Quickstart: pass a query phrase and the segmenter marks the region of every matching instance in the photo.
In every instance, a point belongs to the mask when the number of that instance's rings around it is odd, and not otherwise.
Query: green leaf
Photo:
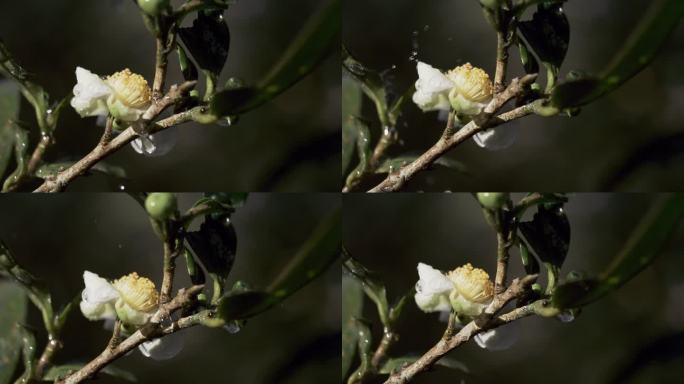
[[[2,310],[0,310],[0,384],[5,384],[9,383],[13,375],[19,357],[19,353],[22,342],[21,340],[20,325],[25,320],[27,308],[27,300],[26,295],[23,289],[17,285],[8,281],[0,280],[0,302],[2,306]]]
[[[347,274],[343,274],[342,279],[342,293],[343,297],[342,304],[342,349],[341,353],[342,367],[342,380],[346,377],[356,354],[358,339],[358,329],[356,326],[356,319],[361,317],[363,306],[363,291],[359,281]]]
[[[36,351],[36,342],[34,332],[25,327],[20,325],[19,328],[21,340],[21,353],[24,371],[20,378],[15,381],[16,384],[30,384],[31,380],[34,375],[34,359]]]
[[[263,291],[239,292],[235,293],[229,292],[219,300],[218,307],[219,313],[225,321],[248,318],[267,310],[279,303],[306,285],[326,270],[340,255],[341,243],[341,215],[339,207],[334,212],[322,221],[309,238],[305,241],[289,263],[267,288]]]
[[[358,135],[358,129],[356,126],[355,118],[360,115],[362,103],[361,90],[359,83],[343,72],[342,77],[342,173],[345,174],[347,169],[350,165],[355,148]]]
[[[359,159],[359,162],[355,168],[350,172],[349,177],[352,178],[358,177],[366,171],[371,155],[371,140],[370,133],[367,123],[356,117],[351,116],[347,118],[346,124],[343,124],[343,142],[348,139],[350,142],[352,137],[355,141],[351,144],[355,144]]]
[[[29,142],[28,131],[16,123],[12,123],[12,128],[14,147],[14,156],[16,164],[16,168],[6,179],[3,185],[3,191],[7,191],[25,175],[27,171],[28,153]]]
[[[619,87],[646,67],[653,59],[659,51],[684,14],[684,3],[680,0],[658,0],[651,2],[652,5],[626,42],[603,71],[597,76],[562,83],[555,88],[551,97],[551,104],[558,108],[569,108],[584,105],[595,100]]]
[[[375,104],[379,119],[383,126],[389,126],[390,124],[388,113],[387,97],[384,82],[379,72],[367,67],[353,57],[349,51],[343,45],[343,68],[355,79],[360,83],[363,91]]]
[[[389,108],[388,115],[388,119],[391,126],[396,126],[398,119],[402,113],[401,109],[406,100],[411,100],[412,96],[415,91],[415,85],[411,85],[399,98],[397,98],[394,102]]]
[[[235,259],[237,244],[237,238],[235,230],[229,217],[212,218],[211,215],[207,215],[198,232],[197,231],[186,233],[186,239],[196,255],[210,274],[215,274],[219,279],[223,287],[232,268]]]
[[[10,123],[16,120],[18,116],[20,104],[19,89],[16,83],[9,81],[1,81],[0,84],[0,180],[5,172],[13,151],[14,143],[14,126]]]
[[[388,359],[379,370],[379,374],[390,374],[394,371],[401,368],[406,365],[411,364],[421,357],[411,355],[402,357]],[[443,357],[435,363],[436,365],[460,371],[464,373],[469,373],[467,366],[462,362],[447,356]]]
[[[517,44],[519,48],[519,51],[521,62],[526,73],[529,74],[539,73],[539,65],[537,60],[530,51],[526,44],[520,39],[517,39]]]
[[[350,256],[343,264],[346,269],[360,282],[365,293],[376,305],[381,322],[386,327],[390,327],[389,307],[384,283],[382,282],[377,274],[367,269],[359,262]]]
[[[567,255],[570,241],[570,225],[561,204],[552,204],[546,205],[537,205],[537,211],[532,221],[519,223],[519,228],[527,244],[536,254],[542,262],[549,263],[559,268],[561,267]]]
[[[198,71],[195,65],[192,61],[187,55],[184,49],[178,44],[176,48],[181,72],[185,81],[194,81],[198,79]]]
[[[390,307],[388,317],[389,315],[389,320],[391,324],[395,324],[397,320],[398,320],[406,305],[415,294],[415,288],[411,288],[406,294],[400,297],[394,305]]]
[[[341,28],[341,0],[333,0],[326,3],[317,13],[312,16],[302,28],[291,44],[272,68],[255,87],[223,90],[215,94],[210,104],[211,113],[219,117],[237,115],[260,106],[288,89],[310,73],[327,55],[336,42]]]
[[[53,366],[45,373],[42,379],[51,381],[56,380],[76,371],[83,367],[85,363],[75,363],[71,364],[68,364]],[[108,365],[99,372],[110,376],[119,378],[131,382],[137,382],[135,375],[129,372],[112,365]]]
[[[404,166],[416,160],[420,156],[416,155],[404,155],[385,160],[375,169],[375,173],[381,174],[386,173],[393,173],[399,171]],[[439,165],[463,173],[468,173],[465,165],[458,161],[445,157],[441,157],[434,162],[433,165]]]
[[[372,334],[370,330],[370,325],[366,322],[359,319],[355,319],[356,327],[358,334],[357,342],[359,354],[361,361],[361,365],[357,371],[363,374],[369,370],[372,365],[371,363],[372,355],[371,346],[372,348]]]
[[[15,259],[7,246],[0,240],[0,270],[4,270],[18,283],[25,289],[31,301],[41,312],[44,324],[50,336],[55,333],[53,318],[53,310],[52,306],[51,295],[44,283],[40,280],[36,278],[30,273],[17,264]]]
[[[213,11],[202,11],[198,12],[197,17],[194,21],[191,27],[179,29],[179,35],[184,44],[195,60],[200,68],[210,72],[218,78],[224,66],[227,59],[230,46],[230,32],[223,15],[223,10],[215,10]],[[182,73],[185,75],[187,71]]]
[[[76,161],[65,161],[63,162],[49,163],[41,165],[35,172],[36,177],[44,179],[56,176],[59,173],[67,169],[73,165]],[[99,162],[92,167],[91,167],[87,174],[97,172],[118,178],[126,178],[126,172],[122,167],[111,165],[103,162]]]
[[[553,305],[562,309],[580,307],[599,299],[629,281],[645,268],[662,252],[684,215],[684,195],[674,194],[663,197],[657,201],[643,217],[609,267],[597,278],[581,279],[557,286],[553,296]]]
[[[518,24],[518,28],[533,50],[544,64],[551,67],[557,73],[565,58],[567,52],[570,35],[569,23],[561,4],[555,4],[543,3],[538,5],[537,10],[530,21],[523,21]]]

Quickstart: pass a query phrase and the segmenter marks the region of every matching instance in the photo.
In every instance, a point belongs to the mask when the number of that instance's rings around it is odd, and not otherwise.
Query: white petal
[[[77,83],[73,89],[74,96],[71,100],[70,104],[82,117],[91,116],[106,116],[108,113],[105,101],[112,92],[111,88],[98,76],[83,68],[77,67],[76,71]]]
[[[421,293],[426,294],[441,294],[448,293],[455,288],[450,279],[440,271],[424,263],[419,263],[417,267],[420,281],[418,283]]]
[[[444,74],[439,70],[423,62],[418,62],[417,65],[418,80],[416,84],[416,89],[424,92],[437,93],[447,91],[454,87],[454,83]]]
[[[477,334],[474,338],[477,344],[482,348],[495,351],[508,349],[518,340],[518,334],[517,323],[509,323],[509,324]]]
[[[114,301],[119,298],[119,292],[105,279],[100,277],[96,274],[85,270],[83,276],[85,287],[85,289],[82,294],[82,300],[92,304],[100,304]]]
[[[449,90],[454,87],[454,83],[445,76],[442,72],[435,68],[422,62],[418,62],[417,66],[418,78],[415,84],[416,90],[412,97],[413,102],[424,111],[443,110],[450,110],[450,105],[448,99]]]
[[[166,336],[162,338],[157,338],[143,343],[138,347],[140,351],[144,356],[149,357],[155,360],[166,360],[174,357],[184,348],[184,336],[177,332]]]
[[[507,127],[494,128],[482,131],[473,136],[473,139],[480,147],[495,151],[505,149],[514,143],[517,137],[517,127],[512,125]]]

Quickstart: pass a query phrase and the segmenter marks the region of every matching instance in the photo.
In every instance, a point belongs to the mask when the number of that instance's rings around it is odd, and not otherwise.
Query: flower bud
[[[169,6],[169,0],[138,0],[138,4],[141,9],[148,15],[153,17],[159,15],[161,12],[163,10]]]
[[[164,220],[172,216],[177,211],[177,203],[175,195],[173,193],[163,192],[155,192],[148,195],[145,201],[145,207],[149,215],[156,220]]]
[[[509,193],[487,192],[480,192],[476,194],[478,200],[482,206],[490,210],[495,210],[499,209],[505,205],[509,198]]]
[[[159,296],[152,281],[144,277],[140,277],[136,272],[130,274],[122,277],[113,283],[114,288],[119,292],[120,298],[116,301],[115,308],[117,314],[120,320],[127,324],[138,325],[142,325],[146,323],[151,315],[157,308],[159,301]]]

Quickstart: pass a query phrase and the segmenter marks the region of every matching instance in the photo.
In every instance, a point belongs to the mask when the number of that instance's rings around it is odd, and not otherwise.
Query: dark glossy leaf
[[[13,152],[14,144],[14,126],[10,122],[16,120],[18,116],[20,103],[20,97],[19,88],[16,83],[9,81],[0,81],[0,179],[2,179]]]
[[[346,175],[346,171],[350,164],[355,150],[358,134],[358,130],[356,126],[355,117],[360,116],[362,101],[362,96],[361,89],[358,83],[348,75],[343,73],[342,78],[342,173]]]
[[[80,363],[74,363],[72,364],[65,364],[51,367],[43,376],[43,380],[48,380],[52,381],[63,377],[82,368],[86,364]],[[104,374],[131,382],[137,382],[135,375],[129,372],[112,365],[108,365],[99,372]]]
[[[549,206],[541,205],[537,205],[537,211],[532,221],[519,223],[519,228],[527,244],[536,254],[542,262],[547,262],[558,268],[561,267],[567,255],[570,241],[570,225],[561,204],[549,204]]]
[[[579,307],[590,303],[600,298],[621,286],[634,277],[645,268],[662,252],[684,215],[684,195],[678,194],[672,194],[658,200],[644,216],[627,240],[625,244],[606,271],[596,278],[592,279],[580,279],[560,285],[555,291],[553,298],[553,305],[560,308],[570,308]]]
[[[2,310],[0,310],[0,384],[9,384],[18,361],[22,342],[21,339],[20,326],[25,320],[27,308],[27,300],[25,292],[21,287],[9,281],[4,280],[0,280],[0,302],[2,306]]]
[[[374,103],[382,126],[389,126],[390,124],[388,113],[387,96],[383,79],[379,72],[369,68],[353,57],[346,47],[343,47],[343,68],[355,79],[360,83],[363,91]]]
[[[415,356],[411,355],[397,358],[392,358],[387,360],[380,369],[378,373],[385,374],[390,374],[394,371],[401,368],[406,365],[411,364],[417,360],[421,356]],[[462,362],[447,356],[443,357],[435,363],[436,365],[460,371],[464,373],[469,373],[467,366]]]
[[[404,155],[385,160],[375,169],[375,173],[381,174],[386,173],[393,173],[399,171],[404,166],[416,160],[420,156],[416,155]],[[432,164],[435,165],[444,167],[463,173],[468,173],[466,167],[463,163],[447,157],[441,157]]]
[[[353,276],[359,280],[365,293],[376,305],[379,316],[381,321],[384,326],[390,326],[389,309],[385,286],[377,274],[367,269],[355,259],[351,257],[345,261],[343,265]]]
[[[6,191],[10,188],[24,175],[25,175],[27,170],[29,141],[28,135],[28,131],[16,123],[12,123],[11,129],[14,136],[13,138],[14,146],[14,157],[16,164],[15,170],[9,175],[7,177],[3,185],[3,191]]]
[[[251,88],[229,89],[218,92],[214,95],[210,105],[211,113],[219,117],[237,115],[260,106],[288,89],[310,73],[325,58],[339,38],[338,36],[341,28],[341,0],[330,0],[317,13],[313,15],[302,28],[291,44],[272,68],[256,86]]]
[[[363,306],[363,290],[358,280],[344,273],[342,279],[342,349],[341,353],[342,367],[342,381],[346,377],[356,354],[358,339],[358,330],[356,326],[356,319],[361,317]]]
[[[543,3],[538,5],[537,10],[530,21],[523,21],[518,24],[518,28],[526,40],[542,62],[554,68],[556,73],[564,60],[567,52],[570,35],[569,23],[561,4],[549,4]]]
[[[205,215],[205,219],[201,226],[199,231],[186,233],[186,239],[196,255],[209,273],[217,275],[223,284],[231,271],[235,257],[237,245],[237,239],[235,230],[231,222],[229,217],[215,218]]]
[[[552,93],[551,104],[558,108],[568,108],[584,105],[616,89],[649,65],[684,15],[684,2],[680,0],[658,0],[651,2],[650,8],[621,49],[603,71],[597,76],[566,82],[558,85]]]
[[[529,74],[539,73],[539,65],[537,60],[531,52],[527,46],[522,40],[518,39],[517,43],[519,48],[519,51],[521,62],[526,73]]]
[[[22,361],[24,368],[23,374],[20,377],[15,383],[20,384],[30,384],[31,380],[34,375],[34,360],[36,352],[36,339],[33,331],[20,324],[19,328],[21,340],[21,351]]]
[[[221,298],[218,304],[220,316],[225,320],[245,319],[260,313],[279,303],[306,285],[322,273],[340,256],[341,244],[341,214],[338,207],[334,212],[322,221],[309,238],[305,241],[289,263],[265,290],[237,293],[230,292]]]
[[[184,44],[195,60],[200,68],[209,71],[218,77],[222,70],[227,59],[230,45],[230,34],[228,26],[225,21],[222,10],[216,11],[199,11],[196,19],[191,27],[179,29],[179,35]]]
[[[401,315],[405,307],[407,302],[411,300],[415,294],[415,288],[411,288],[409,291],[398,299],[395,304],[390,307],[389,312],[389,320],[391,324],[395,324]]]

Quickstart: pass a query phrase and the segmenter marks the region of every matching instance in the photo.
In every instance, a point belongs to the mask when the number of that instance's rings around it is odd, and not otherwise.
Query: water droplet
[[[237,334],[239,331],[240,333],[241,328],[237,321],[233,321],[225,325],[223,328],[231,334]]]
[[[569,311],[564,311],[557,315],[557,318],[562,322],[567,323],[572,322],[575,318],[575,316]]]
[[[173,129],[168,129],[146,136],[140,136],[131,142],[131,146],[137,153],[152,157],[162,156],[170,152],[177,142],[177,130]]]
[[[116,188],[120,191],[124,191],[126,190],[126,186],[122,184],[121,184]]]

